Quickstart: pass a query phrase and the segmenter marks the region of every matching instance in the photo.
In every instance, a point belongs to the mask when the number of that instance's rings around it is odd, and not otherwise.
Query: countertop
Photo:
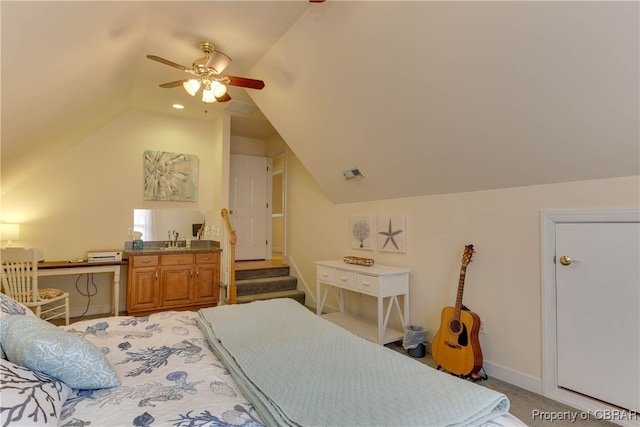
[[[125,247],[122,256],[127,258],[131,256],[142,255],[184,254],[194,254],[210,252],[222,252],[219,243],[220,242],[208,240],[193,240],[190,247],[185,247],[185,241],[179,241],[179,247],[166,247],[166,241],[154,241],[144,242],[144,247],[141,249],[133,249],[131,241],[125,242]]]
[[[131,256],[142,255],[152,255],[175,254],[194,254],[210,252],[221,252],[221,249],[217,247],[194,247],[188,248],[184,247],[176,248],[168,247],[170,248],[154,247],[149,248],[145,248],[137,250],[129,249],[124,250],[124,254],[127,258]]]

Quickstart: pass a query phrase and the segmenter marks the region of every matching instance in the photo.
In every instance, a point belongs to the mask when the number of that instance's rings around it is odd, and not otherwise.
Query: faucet
[[[172,230],[168,230],[168,241],[164,244],[168,247],[175,247],[179,246],[177,241],[179,236],[179,233],[174,229]],[[172,234],[173,236],[173,241],[172,238]]]

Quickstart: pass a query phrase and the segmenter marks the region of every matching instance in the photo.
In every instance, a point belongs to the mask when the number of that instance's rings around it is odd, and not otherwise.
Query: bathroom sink
[[[187,250],[192,248],[182,247],[163,247],[159,249],[163,251],[182,251]]]

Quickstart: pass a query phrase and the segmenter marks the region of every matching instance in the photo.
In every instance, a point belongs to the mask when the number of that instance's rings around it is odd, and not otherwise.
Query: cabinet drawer
[[[330,268],[323,266],[318,266],[317,269],[317,279],[322,282],[327,283],[333,283],[334,279],[335,269]]]
[[[132,257],[133,261],[132,268],[145,267],[158,266],[159,262],[159,255],[142,255],[140,256],[136,256]]]
[[[334,285],[344,288],[354,288],[354,273],[349,271],[339,270],[335,270],[334,277]]]
[[[355,284],[355,288],[360,291],[363,291],[370,294],[377,295],[378,293],[378,282],[379,278],[376,276],[371,276],[363,274],[356,274]]]
[[[161,255],[161,262],[163,266],[182,265],[189,265],[194,263],[194,258],[193,254],[172,254],[170,255]]]
[[[203,253],[197,254],[195,255],[196,263],[199,264],[209,264],[218,263],[219,261],[219,257],[218,253],[213,252],[215,253]]]

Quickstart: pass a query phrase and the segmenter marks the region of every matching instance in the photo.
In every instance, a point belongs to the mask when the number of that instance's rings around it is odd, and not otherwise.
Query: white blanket
[[[252,403],[267,425],[322,426],[461,426],[477,425],[505,414],[509,407],[509,401],[503,394],[441,372],[385,347],[366,341],[319,317],[292,300],[278,299],[247,304],[200,309],[198,323],[210,341],[215,354],[226,364],[239,386]]]

